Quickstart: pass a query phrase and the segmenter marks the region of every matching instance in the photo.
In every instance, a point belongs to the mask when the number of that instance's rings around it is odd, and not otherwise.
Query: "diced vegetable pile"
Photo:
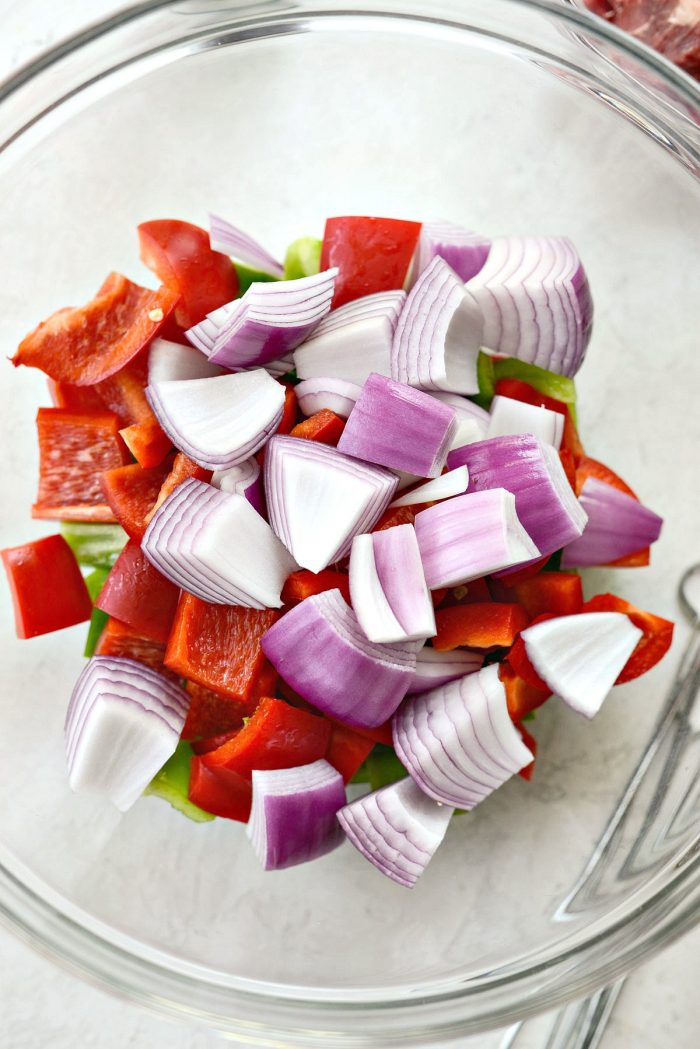
[[[402,886],[413,887],[442,840],[455,809],[470,810],[514,775],[532,776],[537,744],[524,725],[554,693],[585,718],[595,715],[613,686],[653,668],[671,645],[673,624],[606,593],[585,601],[578,568],[593,565],[645,567],[663,523],[609,467],[586,455],[578,433],[574,381],[589,342],[594,311],[586,275],[571,241],[555,237],[484,237],[452,224],[360,217],[329,218],[322,242],[307,236],[291,244],[283,264],[230,223],[212,216],[210,233],[184,221],[156,220],[139,226],[141,257],[162,283],[152,291],[112,273],[87,306],[59,310],[22,341],[12,361],[45,371],[54,406],[37,411],[41,475],[32,516],[60,521],[60,533],[1,552],[15,603],[17,635],[25,639],[90,620],[83,669],[69,702],[64,734],[71,788],[101,794],[125,811],[144,793],[161,796],[194,820],[241,820],[264,869],[283,868],[317,858],[348,839],[376,868]]]

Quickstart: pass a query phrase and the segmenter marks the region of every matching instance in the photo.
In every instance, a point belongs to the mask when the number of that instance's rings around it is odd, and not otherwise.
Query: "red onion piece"
[[[175,751],[187,714],[190,698],[183,689],[147,666],[129,659],[96,656],[89,661],[77,681],[70,700],[65,723],[65,740],[71,790],[106,795],[122,811],[129,809],[141,795],[155,774]]]
[[[184,333],[192,345],[207,357],[211,356],[220,331],[240,307],[241,299],[235,299],[211,312],[199,323]]]
[[[148,386],[146,393],[158,421],[175,446],[202,467],[213,470],[227,469],[248,458],[260,449],[279,425],[284,407],[284,388],[262,369],[244,373],[224,375],[207,379],[159,382]]]
[[[469,492],[483,491],[502,487],[514,494],[517,516],[538,549],[540,556],[546,556],[567,545],[582,534],[586,521],[586,514],[576,498],[567,479],[557,453],[551,446],[543,444],[530,434],[520,434],[489,439],[452,451],[447,458],[450,469],[467,464],[470,479]]]
[[[407,524],[393,527],[376,533],[357,535],[353,541],[350,560],[350,589],[353,607],[359,623],[367,638],[373,642],[386,643],[426,639],[435,635],[436,629],[432,599],[427,587],[414,527]]]
[[[456,586],[502,569],[519,565],[538,557],[540,552],[517,517],[515,497],[502,487],[453,498],[422,511],[416,516],[415,528],[427,582],[430,589]]]
[[[392,379],[374,373],[369,376],[353,409],[338,444],[339,451],[369,462],[425,477],[436,477],[442,472],[456,427],[456,415],[455,410],[424,393]]]
[[[223,369],[210,363],[202,353],[195,349],[160,338],[155,338],[150,345],[148,353],[148,379],[150,384],[166,381],[211,378],[223,374]]]
[[[484,652],[461,648],[450,651],[439,651],[427,646],[418,651],[414,677],[408,689],[408,694],[420,694],[482,669]]]
[[[469,480],[468,470],[465,465],[445,473],[406,493],[393,501],[391,507],[407,506],[431,502],[437,502],[463,494],[467,491]]]
[[[541,406],[532,405],[512,398],[496,395],[491,403],[490,418],[486,437],[491,438],[517,434],[532,434],[544,443],[549,444],[558,450],[562,441],[564,426],[564,415]]]
[[[520,359],[566,376],[575,376],[583,361],[592,330],[592,301],[585,273],[573,244],[566,237],[513,237],[494,238],[487,260],[479,273],[468,282],[467,287],[480,308],[484,319],[483,344],[494,352]]]
[[[408,297],[397,326],[392,347],[391,374],[394,379],[424,390],[442,390],[465,394],[478,393],[476,362],[482,339],[483,322],[479,308],[464,284],[446,262],[437,255],[418,278]]]
[[[463,282],[467,282],[483,268],[489,253],[491,241],[479,234],[468,230],[460,225],[444,220],[434,220],[423,223],[419,239],[415,270],[416,278],[426,268],[435,256],[441,257],[455,272]]]
[[[322,759],[307,765],[279,770],[253,770],[252,775],[253,794],[251,813],[246,831],[264,870],[280,870],[317,859],[333,850],[342,843],[343,837],[336,815],[346,802],[345,789],[342,776],[326,761]]]
[[[445,391],[431,390],[431,396],[454,408],[458,421],[468,421],[475,422],[482,439],[486,437],[486,433],[490,422],[490,413],[474,403],[467,398],[458,394]]]
[[[282,264],[278,261],[261,245],[246,233],[229,223],[224,219],[214,214],[210,214],[210,245],[212,250],[227,254],[248,266],[259,271],[281,278],[284,272]]]
[[[400,759],[420,789],[437,801],[470,810],[533,759],[508,713],[505,690],[498,676],[498,665],[493,665],[420,695],[409,697],[395,715],[393,723],[394,746]]]
[[[337,819],[352,845],[382,873],[401,885],[411,889],[424,871],[443,839],[453,812],[453,807],[435,802],[420,790],[409,777],[365,796],[344,807],[337,815]]]
[[[407,297],[403,289],[377,293],[354,300],[328,314],[320,323],[311,336],[295,352],[294,357],[297,374],[300,379],[325,378],[331,377],[362,385],[372,372],[391,375],[391,349],[398,318]]]
[[[302,380],[295,388],[298,403],[303,415],[310,416],[325,408],[344,418],[348,418],[361,392],[361,387],[354,383],[332,377],[330,378],[317,378]]]
[[[267,657],[286,682],[305,699],[323,712],[352,725],[372,727],[382,724],[391,716],[405,695],[412,678],[416,662],[415,644],[380,645],[368,640],[361,629],[356,617],[337,589],[307,598],[284,615],[262,638],[262,647]]]
[[[597,713],[642,635],[642,631],[634,625],[625,614],[614,612],[592,612],[560,617],[535,624],[522,632],[528,657],[539,675],[572,709],[590,719]]]
[[[298,566],[266,522],[244,496],[228,494],[196,479],[189,479],[179,486],[156,511],[141,542],[144,554],[159,571],[179,587],[209,603],[238,605],[257,609],[281,607],[281,589],[288,575]]]
[[[276,435],[268,442],[265,459],[265,491],[270,525],[301,567],[317,572],[347,555],[355,535],[370,530],[387,507],[396,490],[398,479],[389,471],[346,456],[334,448],[316,442]]]
[[[236,494],[244,496],[257,512],[263,516],[265,512],[264,501],[264,493],[261,468],[256,459],[252,457],[225,471],[214,471],[211,480],[211,485],[228,494]]]
[[[578,499],[589,518],[582,535],[563,550],[562,568],[604,565],[649,546],[659,538],[663,522],[662,518],[632,497],[592,477],[586,479]]]

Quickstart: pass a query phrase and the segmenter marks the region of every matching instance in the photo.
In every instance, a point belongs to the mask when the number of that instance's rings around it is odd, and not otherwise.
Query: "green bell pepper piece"
[[[392,748],[378,742],[352,780],[353,783],[368,783],[373,791],[405,778],[408,774]]]
[[[126,532],[117,524],[98,524],[62,521],[59,526],[61,533],[73,551],[78,563],[87,567],[111,568],[128,540]]]
[[[89,659],[94,655],[95,649],[100,636],[109,618],[108,614],[97,608],[93,608],[84,650],[84,656]],[[99,595],[109,573],[109,568],[97,568],[84,579],[93,604]]]
[[[274,282],[278,280],[276,276],[251,268],[242,263],[234,262],[234,267],[237,273],[239,285],[239,297],[243,296],[249,288],[251,284],[263,282]]]
[[[322,246],[322,241],[309,236],[299,238],[290,244],[285,255],[284,266],[284,280],[292,280],[317,274],[320,270],[320,262]]]
[[[516,379],[527,383],[543,394],[558,400],[568,405],[574,423],[576,423],[576,392],[574,380],[516,358],[493,358],[480,351],[477,362],[477,376],[479,387],[479,394],[472,399],[482,406],[488,408],[495,393],[495,386],[499,379]]]
[[[203,810],[189,800],[188,793],[190,774],[190,762],[194,752],[188,742],[180,741],[174,753],[156,775],[146,789],[143,794],[159,797],[168,802],[174,808],[195,822],[208,822],[214,820],[214,815]]]

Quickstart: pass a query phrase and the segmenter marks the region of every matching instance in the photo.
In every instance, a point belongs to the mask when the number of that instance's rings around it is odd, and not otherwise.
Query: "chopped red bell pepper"
[[[649,565],[651,560],[651,550],[649,546],[638,551],[627,555],[608,563],[604,567],[645,567]]]
[[[518,637],[513,644],[506,658],[507,663],[517,675],[530,685],[541,691],[551,691],[545,681],[538,675],[527,654],[525,644],[522,637]],[[557,617],[551,613],[544,613],[537,616],[531,621],[530,626]]]
[[[572,456],[575,463],[585,456],[585,451],[577,430],[571,415],[571,411],[567,407],[564,428],[560,450],[568,452]]]
[[[442,607],[448,607],[458,605],[490,602],[494,600],[512,604],[512,595],[502,585],[498,580],[488,580],[484,578],[479,578],[468,583],[454,587],[448,589],[446,598]],[[497,594],[492,592],[495,588]]]
[[[115,520],[111,510],[105,500],[100,483],[102,473],[128,462],[128,454],[119,436],[117,418],[111,413],[74,412],[68,409],[40,408],[37,414],[37,424],[40,458],[40,475],[37,499],[32,509],[32,517],[76,521],[111,522]]]
[[[281,597],[284,604],[296,604],[311,596],[335,589],[340,590],[346,602],[350,603],[349,577],[346,573],[327,568],[316,574],[307,570],[300,570],[291,574],[287,579],[282,590]]]
[[[181,327],[188,328],[200,322],[210,312],[236,298],[239,292],[238,278],[234,265],[228,256],[211,249],[208,231],[188,222],[174,219],[146,221],[138,226],[138,233],[141,259],[179,299],[175,312],[175,319]]]
[[[346,216],[326,219],[320,265],[322,271],[332,267],[339,268],[332,305],[334,309],[353,300],[373,293],[403,288],[417,245],[422,223],[410,221],[364,216]]]
[[[65,628],[90,619],[92,612],[92,602],[79,567],[70,546],[61,535],[53,535],[12,548],[0,551],[12,595],[17,637],[26,639]]]
[[[106,406],[99,393],[99,386],[78,386],[71,384],[58,382],[47,377],[47,383],[53,406],[79,412],[104,412]],[[119,423],[123,426],[123,420],[119,417]]]
[[[48,380],[50,393],[55,406],[80,411],[112,411],[119,420],[120,429],[154,418],[145,394],[145,387],[147,383],[147,354],[141,353],[120,371],[92,386],[80,386]]]
[[[389,746],[393,746],[392,720],[391,719],[381,725],[371,728],[356,726],[352,726],[352,730],[357,734],[362,736],[376,743],[381,743]]]
[[[495,385],[495,393],[499,395],[537,406],[543,407],[563,415],[565,419],[561,448],[570,452],[576,460],[585,455],[585,453],[568,405],[564,402],[542,393],[530,384],[520,379],[508,378],[500,378]]]
[[[111,273],[99,290],[96,297],[83,307],[61,309],[52,315],[22,341],[12,360],[13,364],[39,368],[56,381],[83,386],[98,383],[117,372],[130,362],[157,333],[177,302],[177,295],[163,287],[155,291],[141,287],[118,273]]]
[[[280,612],[273,610],[257,610],[240,607],[209,604],[188,593],[183,593],[180,599],[167,648],[165,662],[168,667],[187,679],[248,704],[255,703],[253,691],[257,678],[266,663],[260,644],[261,636],[280,618]]]
[[[580,612],[583,604],[583,590],[580,576],[574,573],[560,572],[542,572],[535,577],[514,586],[514,595],[531,619],[547,612],[557,615],[568,615]]]
[[[433,647],[439,651],[448,651],[461,646],[477,648],[489,648],[495,646],[510,646],[519,632],[527,626],[528,618],[520,605],[492,602],[458,605],[436,610],[437,635],[433,638]]]
[[[119,431],[122,438],[136,461],[145,469],[160,465],[173,447],[170,439],[161,428],[154,416],[142,422],[136,423]]]
[[[192,478],[209,482],[212,476],[212,472],[201,467],[188,458],[184,453],[178,452],[173,461],[170,471],[165,478],[154,504],[146,517],[146,524],[150,523],[155,512],[175,489],[187,479]]]
[[[253,769],[262,770],[289,768],[311,763],[324,757],[328,748],[331,729],[331,724],[326,718],[292,706],[281,699],[267,697],[262,699],[253,714],[236,736],[221,747],[203,756],[204,763],[211,768],[226,768],[250,779]]]
[[[372,529],[373,533],[379,531],[404,524],[409,524],[414,525],[416,516],[418,512],[425,508],[424,504],[417,505],[392,508],[390,506],[382,515]]]
[[[273,665],[266,658],[256,677],[252,687],[249,699],[249,704],[255,704],[264,697],[275,696],[279,680],[279,674]]]
[[[536,762],[538,746],[535,739],[522,724],[517,724],[516,726],[524,743],[533,754],[533,758],[532,762],[520,770],[518,774],[527,781],[531,781]]]
[[[219,735],[193,740],[191,746],[194,753],[200,756],[217,749],[222,746],[236,735],[240,730],[241,726],[229,732],[226,732]]]
[[[382,743],[389,746],[393,746],[392,725],[391,719],[381,725],[374,727],[348,726],[335,719],[329,718],[332,724],[336,724],[344,728],[352,728],[353,732],[375,743]],[[319,713],[316,709],[301,696],[283,679],[279,678],[277,692],[282,696],[292,705],[312,713]]]
[[[167,643],[179,598],[180,589],[163,576],[147,559],[137,542],[130,540],[119,555],[104,584],[95,605],[110,616],[128,625],[136,634],[163,644]]]
[[[249,780],[245,779],[236,773],[223,768],[212,769],[206,765],[203,757],[194,754],[191,760],[188,799],[200,808],[217,816],[246,823],[250,816],[252,797],[252,786]]]
[[[624,683],[639,677],[655,666],[663,657],[670,647],[673,639],[674,626],[672,622],[638,608],[613,594],[597,595],[583,605],[582,612],[619,612],[627,615],[633,624],[643,631],[643,635],[614,684]]]
[[[332,446],[336,446],[345,427],[345,420],[328,409],[321,409],[320,411],[296,425],[290,432],[290,436],[314,441]]]
[[[181,735],[182,739],[190,741],[229,733],[242,727],[243,719],[249,711],[248,706],[229,697],[221,695],[190,681],[186,687],[191,699],[189,710]]]
[[[333,723],[325,758],[343,777],[345,783],[349,782],[369,755],[375,745],[374,741],[339,723]]]
[[[635,499],[639,498],[636,494],[622,478],[604,464],[592,458],[585,456],[577,463],[576,476],[576,494],[579,496],[586,480],[591,477],[611,486]]]
[[[438,608],[444,603],[447,598],[449,591],[447,588],[439,588],[431,591],[431,599],[434,608]]]
[[[506,588],[511,589],[523,582],[536,576],[543,570],[550,557],[546,556],[511,572],[507,572],[498,579]]]
[[[283,383],[285,390],[285,398],[282,416],[278,427],[276,433],[286,435],[291,433],[295,426],[297,421],[297,408],[298,410],[297,398],[294,386],[288,383]]]
[[[513,722],[518,723],[530,713],[541,706],[552,694],[548,687],[540,688],[520,676],[508,661],[503,661],[499,666],[499,676],[505,688],[508,712]]]
[[[169,463],[165,463],[160,466],[145,470],[138,464],[130,464],[105,471],[101,478],[101,487],[107,502],[118,522],[131,538],[141,542],[147,526],[147,516],[151,510],[160,492],[163,483],[169,472]]]
[[[95,651],[95,655],[101,655],[128,658],[143,663],[172,680],[177,680],[177,676],[164,666],[165,645],[151,639],[140,636],[128,625],[110,617],[100,636]]]
[[[576,460],[573,454],[569,449],[561,448],[559,452],[559,457],[563,468],[570,486],[575,493],[576,490]]]

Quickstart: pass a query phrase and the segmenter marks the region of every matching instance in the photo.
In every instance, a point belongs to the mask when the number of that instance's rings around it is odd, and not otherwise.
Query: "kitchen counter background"
[[[0,927],[0,1012],[3,1032],[0,1038],[1,1049],[78,1049],[162,1049],[215,1049],[225,1043],[211,1033],[175,1025],[108,996],[59,969]],[[692,1049],[699,1045],[700,999],[697,986],[700,973],[700,933],[699,929],[633,974],[625,986],[601,1043],[601,1049]],[[111,0],[0,0],[0,79],[63,36],[125,5]],[[467,1039],[464,1049],[479,1049],[479,1040]]]

